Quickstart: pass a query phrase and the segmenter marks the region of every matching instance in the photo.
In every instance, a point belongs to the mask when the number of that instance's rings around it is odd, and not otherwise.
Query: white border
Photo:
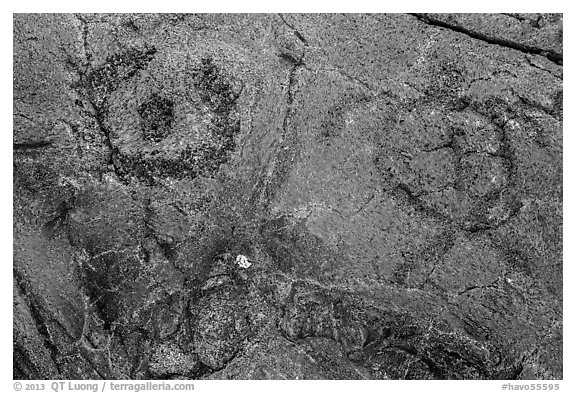
[[[20,1],[2,5],[3,10],[0,21],[3,60],[2,65],[2,119],[3,127],[0,159],[1,177],[4,184],[4,191],[1,195],[2,238],[2,265],[0,302],[3,315],[1,329],[0,354],[1,368],[0,391],[12,392],[12,272],[11,268],[12,254],[12,132],[12,65],[8,58],[9,53],[12,59],[12,13],[27,12],[406,12],[564,12],[564,41],[572,44],[574,37],[574,18],[565,1],[497,1],[493,0],[477,2],[431,1],[394,2],[356,1],[339,2],[292,0],[277,3],[260,1],[188,1],[124,2],[105,0],[91,2],[67,1]],[[267,392],[271,389],[307,391],[347,391],[360,389],[366,391],[403,391],[480,392],[501,391],[502,381],[286,381],[224,381],[220,382],[196,381],[196,391],[226,392],[235,391]],[[572,306],[571,301],[574,297],[574,286],[570,283],[574,276],[574,242],[572,236],[575,210],[571,202],[574,196],[572,173],[576,170],[576,155],[570,154],[574,148],[574,115],[570,109],[574,103],[573,45],[565,45],[564,54],[567,67],[564,76],[565,91],[564,136],[564,174],[564,303]],[[550,381],[561,384],[561,391],[576,391],[574,363],[574,337],[571,333],[575,331],[573,307],[564,306],[564,381]],[[530,384],[530,381],[517,381],[518,384]]]

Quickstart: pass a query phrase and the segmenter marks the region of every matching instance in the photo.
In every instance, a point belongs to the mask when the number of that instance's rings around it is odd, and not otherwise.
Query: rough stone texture
[[[14,322],[14,379],[199,379],[562,379],[562,16],[538,14],[408,15],[171,15],[14,15]],[[252,265],[245,270],[234,263],[237,254],[245,255]]]

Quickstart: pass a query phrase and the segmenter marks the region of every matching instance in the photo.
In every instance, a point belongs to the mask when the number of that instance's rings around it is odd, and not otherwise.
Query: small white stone
[[[242,255],[238,255],[236,258],[236,263],[241,267],[245,269],[251,266],[251,264],[248,260],[246,256]]]

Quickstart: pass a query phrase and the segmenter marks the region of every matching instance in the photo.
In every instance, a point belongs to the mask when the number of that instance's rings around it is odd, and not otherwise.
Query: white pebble
[[[236,258],[236,263],[241,267],[245,269],[251,266],[251,264],[248,260],[246,256],[242,255],[238,255]]]

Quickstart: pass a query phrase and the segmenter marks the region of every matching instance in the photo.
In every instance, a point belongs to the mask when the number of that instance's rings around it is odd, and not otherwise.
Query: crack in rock
[[[552,50],[547,50],[531,46],[501,38],[489,36],[485,34],[472,30],[471,30],[459,25],[447,22],[431,17],[426,14],[411,14],[424,23],[433,26],[445,28],[455,32],[464,34],[472,38],[477,39],[492,45],[496,45],[507,48],[516,50],[528,54],[534,54],[544,56],[557,65],[563,65],[563,55]]]

